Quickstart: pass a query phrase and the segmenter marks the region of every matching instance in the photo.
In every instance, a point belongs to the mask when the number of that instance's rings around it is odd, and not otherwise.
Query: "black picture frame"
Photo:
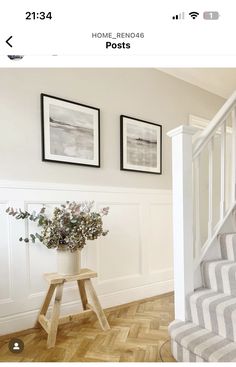
[[[101,164],[100,159],[100,109],[92,106],[61,98],[47,94],[41,93],[40,97],[41,107],[41,125],[42,147],[42,161],[49,162],[69,164],[93,167],[95,168],[99,168]],[[71,125],[71,122],[53,121],[57,127],[57,136],[60,130],[64,130],[64,136],[70,136],[69,129],[73,130],[79,135],[79,129],[83,131],[84,135],[87,134],[88,145],[83,154],[88,156],[94,154],[93,159],[76,157],[70,157],[68,153],[64,156],[60,154],[52,154],[51,152],[54,148],[54,153],[56,145],[55,140],[52,144],[51,130],[50,125],[52,122],[52,118],[50,114],[50,105],[53,106],[53,111],[54,115],[59,114],[63,115],[63,113],[72,119],[79,114],[84,115],[85,121],[88,113],[87,120],[82,123],[88,127],[78,126],[77,122]],[[78,144],[74,144],[74,146],[69,146],[67,150],[75,150]],[[62,150],[63,144],[58,144],[58,151]],[[88,148],[91,147],[91,141],[93,137],[93,150]],[[90,125],[94,127],[91,133]],[[69,108],[71,104],[71,118]],[[59,140],[63,140],[61,136]],[[91,122],[92,118],[95,119]],[[54,126],[54,130],[56,130]]]
[[[125,115],[120,115],[120,169],[124,171],[130,171],[162,175],[162,125]],[[152,136],[154,140],[151,140],[143,138],[145,134],[148,136]],[[127,132],[129,122],[130,124],[130,137],[128,137]],[[156,159],[156,167],[153,166]],[[143,124],[143,134],[141,131]],[[155,137],[155,128],[157,132]],[[150,166],[144,164],[146,162]],[[142,164],[141,157],[144,163]],[[140,164],[137,163],[139,159]],[[135,130],[135,125],[136,127],[136,133]],[[139,151],[139,146],[140,148],[140,154]]]

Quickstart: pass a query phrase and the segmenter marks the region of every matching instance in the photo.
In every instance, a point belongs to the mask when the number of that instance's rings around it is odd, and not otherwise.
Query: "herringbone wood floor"
[[[81,320],[77,322],[61,325],[58,330],[57,342],[55,347],[51,349],[46,349],[46,333],[41,329],[31,329],[24,332],[10,335],[0,338],[0,361],[17,362],[57,362],[61,361],[66,362],[141,362],[175,362],[170,352],[170,346],[167,329],[169,323],[173,318],[173,294],[168,294],[106,310],[106,314],[111,328],[109,331],[105,332],[100,329],[96,316],[92,316],[88,319]],[[8,342],[13,336],[22,339],[25,345],[24,351],[19,354],[12,354],[8,349]]]

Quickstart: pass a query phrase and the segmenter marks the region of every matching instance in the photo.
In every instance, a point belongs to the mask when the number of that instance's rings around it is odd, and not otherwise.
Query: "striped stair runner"
[[[229,340],[196,325],[190,322],[184,322],[176,320],[169,325],[169,332],[171,336],[172,340],[172,353],[174,357],[177,361],[184,362],[189,362],[195,358],[195,361],[216,362],[232,362],[236,361],[236,343],[229,341]],[[186,353],[186,349],[189,353]]]
[[[222,259],[226,259],[234,261],[236,261],[236,237],[235,233],[224,233],[226,234],[221,234],[218,236],[220,243],[221,253]]]
[[[171,338],[171,342],[172,354],[177,361],[184,362],[231,362],[236,361],[236,234],[231,233],[229,234],[223,234],[219,236],[222,258],[214,261],[204,261],[201,268],[204,287],[196,290],[187,297],[187,307],[188,321],[185,322],[176,320],[170,324],[169,331]]]
[[[236,262],[231,261],[227,260],[218,260],[214,261],[206,261],[202,263],[202,273],[205,287],[210,288],[218,292],[222,292],[226,294],[232,295],[236,296]]]

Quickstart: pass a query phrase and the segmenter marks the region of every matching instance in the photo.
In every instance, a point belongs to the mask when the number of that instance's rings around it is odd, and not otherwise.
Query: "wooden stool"
[[[108,330],[110,327],[107,320],[91,281],[91,278],[97,277],[97,273],[89,269],[81,269],[80,273],[76,275],[64,276],[57,273],[47,273],[43,275],[49,283],[49,288],[39,313],[36,325],[40,324],[48,334],[47,343],[47,347],[50,348],[55,347],[58,326],[65,323],[87,317],[94,312],[96,315],[103,330]],[[70,314],[60,318],[60,308],[62,297],[64,282],[70,282],[72,281],[77,281],[83,308],[84,311],[74,314]],[[54,293],[55,290],[56,293],[52,311],[51,320],[47,319],[46,315],[49,305]],[[88,303],[87,293],[90,297],[92,305]]]

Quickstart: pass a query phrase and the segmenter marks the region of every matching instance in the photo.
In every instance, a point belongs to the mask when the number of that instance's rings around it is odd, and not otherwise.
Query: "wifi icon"
[[[189,15],[190,15],[192,19],[196,19],[199,14],[198,12],[193,12],[195,11],[189,13]]]

